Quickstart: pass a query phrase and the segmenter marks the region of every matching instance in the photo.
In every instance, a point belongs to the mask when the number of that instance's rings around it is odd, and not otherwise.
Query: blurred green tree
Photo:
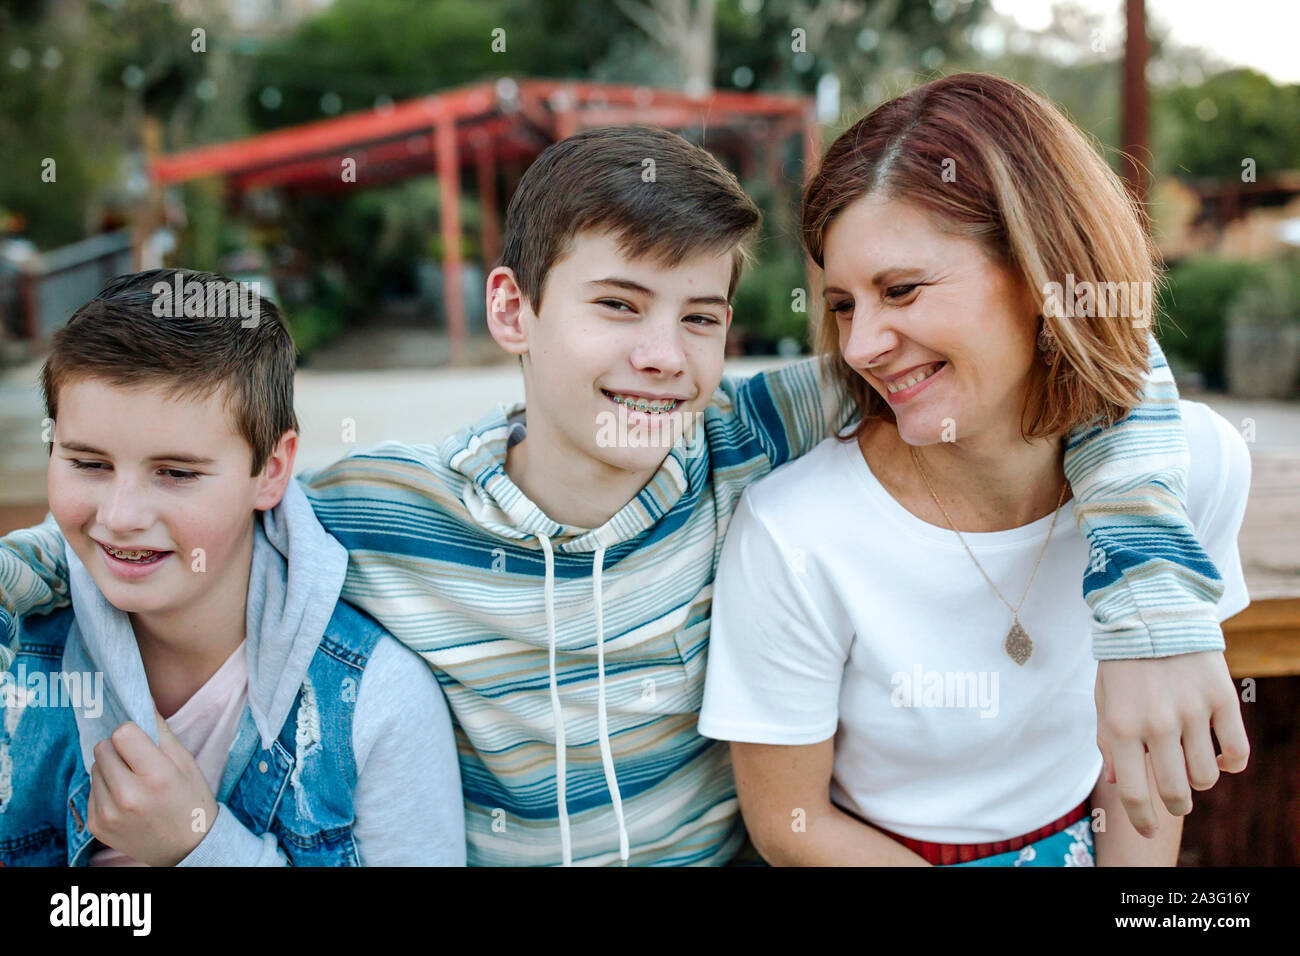
[[[331,114],[365,109],[501,75],[585,78],[619,35],[632,33],[636,28],[608,4],[587,0],[558,0],[542,4],[528,0],[432,0],[416,3],[409,0],[339,0],[283,38],[268,40],[260,46],[249,102],[250,114],[259,127],[267,128],[318,119]]]
[[[0,179],[0,205],[22,215],[28,235],[41,249],[74,241],[104,226],[121,223],[145,189],[141,131],[145,116],[159,122],[165,149],[237,135],[248,128],[243,117],[243,76],[234,39],[218,0],[198,0],[183,12],[175,5],[143,0],[86,3],[75,0],[27,0],[0,6],[0,142],[4,142],[6,176]],[[45,159],[54,159],[54,181],[41,176]]]
[[[1177,86],[1161,92],[1155,99],[1155,128],[1157,132],[1157,167],[1163,174],[1241,181],[1243,158],[1255,159],[1255,174],[1260,180],[1281,171],[1300,169],[1300,85],[1278,85],[1264,75],[1246,68],[1216,73],[1198,84]]]

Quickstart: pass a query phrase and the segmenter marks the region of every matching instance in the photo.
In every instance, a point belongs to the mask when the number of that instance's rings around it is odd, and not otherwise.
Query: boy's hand
[[[1147,782],[1146,755],[1149,751],[1159,795],[1172,815],[1183,816],[1192,810],[1190,788],[1207,791],[1217,782],[1219,771],[1234,773],[1244,770],[1250,753],[1236,691],[1222,652],[1210,651],[1153,659],[1099,661],[1095,692],[1098,714],[1098,745],[1104,758],[1103,779],[1118,785],[1121,801],[1135,829],[1146,838],[1156,833],[1156,819]],[[1212,726],[1223,752],[1216,758],[1210,733]]]
[[[94,748],[95,760],[91,770],[92,784],[87,807],[88,826],[94,838],[142,863],[154,866],[175,866],[200,843],[216,819],[218,808],[210,788],[193,757],[171,732],[162,716],[157,714],[159,745],[155,745],[145,732],[132,722],[124,723]]]

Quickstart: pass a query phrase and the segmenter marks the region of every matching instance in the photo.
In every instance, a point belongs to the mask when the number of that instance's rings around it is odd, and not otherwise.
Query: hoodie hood
[[[463,482],[456,490],[469,518],[485,533],[517,542],[535,540],[544,555],[545,573],[542,598],[546,621],[550,704],[555,736],[557,806],[563,865],[572,865],[572,853],[566,795],[566,740],[563,705],[557,680],[556,657],[558,648],[571,649],[586,642],[581,633],[563,641],[557,634],[555,604],[555,553],[591,554],[592,613],[596,637],[598,743],[618,833],[621,860],[626,865],[629,858],[629,842],[609,736],[606,702],[604,608],[602,584],[606,550],[631,540],[651,528],[671,510],[688,488],[686,457],[699,436],[680,437],[643,490],[600,527],[589,529],[563,525],[549,518],[509,477],[505,468],[508,449],[526,436],[525,407],[521,403],[508,408],[502,405],[478,423],[449,438],[441,448],[443,460]]]
[[[321,526],[297,480],[292,480],[278,506],[261,514],[256,522],[247,598],[245,644],[249,676],[248,706],[264,747],[269,747],[282,729],[338,600],[346,573],[348,552]],[[75,619],[68,636],[64,659],[65,671],[104,674],[102,712],[94,714],[75,708],[84,765],[91,768],[94,747],[124,721],[133,721],[158,743],[154,704],[128,614],[110,605],[77,555],[65,545]]]
[[[509,407],[498,405],[489,416],[449,437],[441,447],[442,459],[463,481],[458,493],[470,517],[481,530],[514,541],[536,539],[544,533],[560,553],[589,553],[629,541],[650,528],[672,509],[688,488],[686,460],[690,447],[700,447],[700,443],[679,439],[645,487],[629,502],[599,528],[591,529],[561,524],[551,519],[516,486],[505,470],[508,449],[526,437],[525,406],[521,403]]]

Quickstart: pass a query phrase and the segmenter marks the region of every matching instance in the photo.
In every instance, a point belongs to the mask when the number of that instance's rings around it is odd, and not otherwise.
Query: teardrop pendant
[[[1013,619],[1013,624],[1005,640],[1004,648],[1011,659],[1018,665],[1023,665],[1029,658],[1034,647],[1031,640],[1019,621],[1016,615]]]

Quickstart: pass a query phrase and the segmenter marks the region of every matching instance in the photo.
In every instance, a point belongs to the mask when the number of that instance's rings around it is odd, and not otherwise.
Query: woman
[[[1135,406],[1146,365],[1153,254],[1133,205],[1114,176],[1077,130],[1049,103],[1010,81],[969,73],[936,80],[880,107],[838,138],[804,193],[803,234],[810,257],[824,268],[826,308],[818,345],[861,415],[839,435],[750,488],[733,521],[718,570],[701,734],[730,740],[741,809],[756,846],[771,863],[914,865],[1089,865],[1100,864],[1174,865],[1182,823],[1157,802],[1158,833],[1146,840],[1131,827],[1114,784],[1100,778],[1089,611],[1077,583],[1090,555],[1076,525],[1062,464],[1067,434],[1093,421],[1113,422]],[[1205,406],[1183,402],[1190,451],[1189,514],[1225,581],[1220,620],[1248,604],[1235,544],[1249,486],[1249,459],[1241,436]],[[1108,300],[1106,282],[1124,282],[1126,305]]]

